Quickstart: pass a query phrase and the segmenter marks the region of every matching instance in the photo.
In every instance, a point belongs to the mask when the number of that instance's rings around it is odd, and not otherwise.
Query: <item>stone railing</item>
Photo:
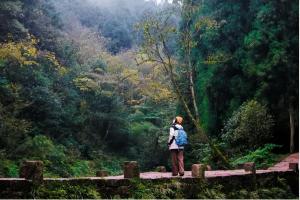
[[[25,161],[20,168],[20,178],[0,178],[0,198],[32,198],[30,195],[33,189],[42,185],[45,187],[54,183],[79,186],[82,185],[94,185],[103,196],[100,197],[105,198],[111,198],[115,196],[123,198],[129,198],[133,182],[130,180],[138,180],[142,182],[153,182],[153,184],[172,183],[174,179],[186,186],[195,187],[204,181],[208,185],[222,185],[223,189],[229,191],[236,188],[254,189],[266,185],[271,185],[277,182],[279,178],[285,178],[291,185],[293,192],[298,193],[299,186],[298,169],[298,163],[289,163],[289,169],[284,171],[256,170],[255,163],[245,163],[240,170],[224,171],[212,171],[210,166],[199,164],[193,164],[190,172],[183,177],[171,177],[164,166],[157,167],[156,172],[140,173],[139,164],[135,161],[128,161],[124,163],[122,176],[109,176],[108,172],[102,170],[96,173],[96,177],[68,178],[47,178],[43,177],[43,163],[40,161]]]

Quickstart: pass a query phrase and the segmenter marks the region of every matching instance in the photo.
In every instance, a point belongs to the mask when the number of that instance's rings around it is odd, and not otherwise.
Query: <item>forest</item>
[[[114,0],[1,0],[0,7],[0,177],[18,177],[20,164],[26,160],[42,160],[45,166],[45,177],[71,177],[94,176],[97,170],[106,170],[112,175],[122,174],[122,163],[127,160],[137,160],[142,171],[150,171],[161,165],[171,168],[168,146],[169,130],[175,115],[183,116],[183,126],[188,134],[189,143],[185,149],[185,165],[188,170],[193,163],[203,163],[211,165],[213,169],[230,169],[241,163],[253,161],[260,168],[267,168],[289,153],[298,152],[299,144],[299,31],[299,2],[295,0],[183,0],[172,1]]]

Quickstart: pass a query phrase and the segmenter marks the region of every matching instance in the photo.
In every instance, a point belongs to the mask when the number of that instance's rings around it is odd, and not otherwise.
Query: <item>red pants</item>
[[[171,151],[172,165],[172,175],[178,175],[178,171],[180,175],[183,175],[184,173],[184,161],[183,150],[179,150],[175,149],[173,150],[169,150]]]

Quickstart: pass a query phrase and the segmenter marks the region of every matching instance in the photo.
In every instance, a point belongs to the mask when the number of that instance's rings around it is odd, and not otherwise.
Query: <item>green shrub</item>
[[[37,159],[45,160],[49,154],[54,151],[55,147],[51,139],[43,135],[38,135],[34,137],[26,142],[26,147],[30,156],[34,158],[39,158]]]
[[[0,176],[7,177],[18,177],[19,175],[19,169],[18,165],[14,162],[9,160],[3,159],[2,161],[1,159],[0,166]]]
[[[267,144],[263,147],[258,149],[252,152],[247,153],[246,155],[238,158],[233,159],[231,163],[234,166],[238,166],[236,165],[241,164],[247,162],[255,162],[257,168],[266,168],[271,166],[277,162],[278,160],[278,155],[273,154],[272,151],[275,148],[280,147],[280,145],[271,144]]]
[[[193,161],[194,162],[190,164],[197,163],[209,164],[213,167],[221,167],[222,165],[222,164],[218,156],[211,148],[208,143],[194,142],[190,144],[192,146],[190,155],[189,155]],[[226,152],[222,149],[225,149],[225,144],[219,141],[215,140],[213,140],[214,144],[221,150],[224,152]]]
[[[46,166],[46,170],[60,177],[68,177],[72,176],[72,171],[71,166],[74,161],[75,163],[75,160],[70,160],[66,154],[66,148],[62,145],[55,145],[55,147],[51,150],[47,156],[47,160],[46,161],[47,165]]]
[[[91,160],[89,160],[89,166],[90,168],[89,175],[95,175],[96,171],[100,170],[104,170],[108,172],[110,176],[111,175],[121,175],[123,172],[123,164],[125,160],[129,160],[128,159],[120,156],[118,156],[115,154],[109,154],[105,153],[101,150],[97,150],[99,151],[94,151],[90,154],[91,158]]]
[[[65,152],[66,152],[66,148],[62,145],[58,145],[54,144],[52,140],[49,138],[43,135],[38,135],[32,138],[28,138],[24,145],[22,145],[22,150],[23,148],[26,153],[27,151],[27,158],[25,159],[31,159],[40,160],[44,162],[45,168],[45,173],[47,176],[54,177],[68,177],[72,175],[72,171],[70,163],[74,162],[73,160],[69,160],[68,157]]]
[[[222,132],[222,138],[224,142],[228,144],[231,152],[234,153],[242,153],[248,150],[254,150],[269,142],[272,137],[271,130],[274,124],[274,122],[271,115],[268,114],[266,107],[262,105],[256,101],[252,100],[243,104],[232,116],[225,124],[224,130]]]
[[[89,165],[89,161],[81,160],[76,161],[71,167],[72,173],[72,175],[77,177],[91,175],[91,172],[92,170]]]
[[[8,166],[7,167],[7,173],[8,177],[19,177],[19,167],[13,162],[9,162]]]
[[[123,169],[122,167],[125,160],[124,158],[120,157],[112,156],[102,155],[96,159],[93,160],[93,166],[95,171],[100,170],[104,170],[108,172],[109,172],[110,175],[119,175],[123,173]]]

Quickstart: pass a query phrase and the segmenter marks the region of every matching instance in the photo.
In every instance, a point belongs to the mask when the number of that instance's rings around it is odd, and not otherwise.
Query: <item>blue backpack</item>
[[[180,146],[184,146],[188,144],[188,141],[186,132],[182,129],[178,129],[178,135],[176,139],[175,140],[177,145]]]

